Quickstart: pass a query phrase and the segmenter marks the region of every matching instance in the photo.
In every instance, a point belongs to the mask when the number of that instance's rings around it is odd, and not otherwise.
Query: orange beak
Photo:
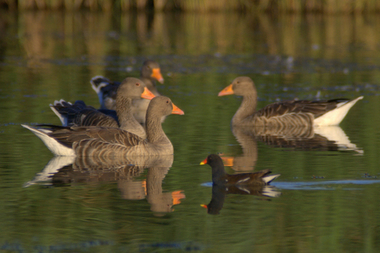
[[[154,98],[155,96],[148,88],[144,87],[144,91],[141,95],[141,99],[142,98],[150,100]]]
[[[185,198],[185,194],[182,194],[184,193],[180,190],[178,191],[174,191],[171,193],[173,201],[172,203],[174,204],[172,205],[176,205],[181,203],[181,201],[180,200]]]
[[[208,164],[207,163],[207,158],[201,162],[200,165]]]
[[[207,209],[208,208],[207,205],[203,204],[200,205],[200,206]]]
[[[223,161],[225,166],[229,166],[232,167],[234,163],[234,157],[221,157]]]
[[[153,70],[152,68],[152,73],[151,77],[156,79],[159,83],[163,84],[164,83],[164,79],[161,74],[160,69],[161,68],[154,68]]]
[[[145,197],[147,194],[146,181],[147,180],[143,180],[142,182],[142,186],[144,189]]]
[[[217,96],[221,96],[230,95],[234,94],[233,88],[232,86],[234,85],[230,84],[217,94],[219,95]]]
[[[181,109],[176,106],[177,105],[172,104],[173,106],[172,114],[175,114],[184,115],[184,113]]]

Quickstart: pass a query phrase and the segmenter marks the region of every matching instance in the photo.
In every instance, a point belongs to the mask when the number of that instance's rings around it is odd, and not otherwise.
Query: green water
[[[379,174],[380,118],[378,111],[380,107],[380,21],[378,16],[255,16],[228,14],[196,14],[114,15],[87,13],[1,13],[0,18],[0,208],[0,250],[6,252],[254,252],[380,252]],[[95,75],[103,75],[113,80],[120,80],[127,76],[138,76],[140,66],[145,59],[154,59],[160,63],[166,83],[158,86],[160,92],[170,97],[176,105],[186,112],[184,116],[170,115],[163,126],[175,149],[174,158],[165,164],[155,164],[144,167],[121,166],[96,168],[68,165],[56,174],[53,181],[23,187],[42,171],[53,156],[40,140],[19,124],[60,123],[48,105],[58,98],[73,101],[80,99],[97,108],[99,102],[88,81]],[[243,136],[239,142],[231,131],[230,121],[241,101],[237,96],[217,97],[218,92],[239,75],[248,75],[254,80],[258,90],[260,108],[271,102],[293,98],[308,99],[355,98],[363,94],[364,98],[354,106],[340,125],[340,129],[355,149],[342,146],[311,148],[287,147],[281,142],[263,142],[250,136]],[[223,206],[218,215],[210,215],[199,204],[209,204],[212,196],[210,167],[198,165],[209,153],[221,153],[225,156],[245,159],[246,167],[256,170],[269,169],[282,175],[272,183],[282,195],[276,198],[232,194],[226,195]],[[173,203],[172,198],[177,192],[180,203]],[[229,173],[234,173],[230,167],[225,167]]]

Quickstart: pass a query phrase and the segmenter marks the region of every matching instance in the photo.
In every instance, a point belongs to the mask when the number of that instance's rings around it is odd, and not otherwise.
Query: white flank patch
[[[248,189],[241,186],[238,186],[236,187],[242,191],[246,192],[247,194],[251,194],[251,193]]]
[[[314,125],[323,126],[328,126],[339,125],[339,124],[343,119],[346,115],[351,107],[359,100],[363,99],[363,95],[353,100],[346,102],[339,103],[336,108],[326,113],[319,117],[314,120]]]
[[[46,129],[38,129],[27,125],[21,124],[21,126],[28,129],[33,132],[36,136],[42,140],[47,147],[54,155],[61,156],[75,156],[75,154],[72,148],[69,148],[61,144],[53,138],[48,135],[51,131]]]
[[[248,177],[244,179],[242,179],[236,182],[236,184],[239,184],[247,181],[251,179]]]

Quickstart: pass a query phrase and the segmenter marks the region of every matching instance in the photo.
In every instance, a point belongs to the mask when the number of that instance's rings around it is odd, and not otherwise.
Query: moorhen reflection
[[[53,111],[60,119],[63,126],[98,126],[119,128],[137,135],[142,138],[146,139],[146,134],[143,127],[135,118],[133,114],[136,109],[135,103],[141,100],[150,100],[156,96],[147,88],[143,81],[136,78],[129,77],[129,78],[124,79],[118,87],[116,97],[116,119],[103,110],[98,110],[90,106],[86,106],[83,101],[77,101],[73,104],[70,103],[63,100],[54,102],[54,104],[50,106]]]
[[[318,101],[296,100],[279,102],[268,105],[260,110],[256,111],[257,101],[257,91],[252,79],[246,76],[242,76],[234,79],[232,83],[223,90],[219,92],[219,96],[231,95],[234,94],[243,97],[242,103],[232,119],[232,125],[247,126],[274,126],[278,125],[299,126],[310,126],[317,125],[321,126],[334,125],[339,125],[351,107],[359,100],[363,98],[362,96],[352,100],[346,99],[337,99]]]
[[[55,186],[73,186],[80,184],[106,182],[117,182],[122,198],[132,200],[137,200],[146,198],[151,207],[151,211],[158,213],[165,213],[173,211],[172,206],[179,204],[181,199],[186,198],[182,191],[164,192],[162,188],[162,182],[173,163],[173,155],[167,156],[156,156],[116,159],[100,157],[54,157],[45,168],[43,172],[38,174],[35,179],[23,185],[27,187],[33,184],[49,184]],[[136,180],[136,178],[141,176],[147,167],[147,171],[146,180]],[[72,163],[68,164],[68,158],[72,158]]]
[[[212,180],[213,184],[212,191],[212,199],[208,205],[201,205],[207,209],[209,214],[219,214],[219,212],[222,208],[224,203],[225,197],[228,194],[253,195],[257,196],[274,197],[278,197],[281,193],[279,192],[273,187],[268,184],[281,175],[280,174],[270,175],[271,171],[269,169],[251,173],[234,174],[232,175],[226,173],[222,159],[217,154],[210,154],[205,160],[201,162],[201,165],[208,164],[212,167]]]
[[[212,189],[212,196],[211,200],[208,205],[202,204],[201,206],[207,209],[208,214],[219,214],[224,205],[225,197],[228,194],[251,195],[262,197],[272,197],[270,198],[279,197],[282,193],[276,190],[278,189],[270,185],[260,185],[256,184],[246,185],[229,185],[229,186],[213,184]]]

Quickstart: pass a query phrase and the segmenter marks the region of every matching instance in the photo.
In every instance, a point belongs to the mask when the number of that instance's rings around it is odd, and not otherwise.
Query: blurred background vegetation
[[[0,0],[0,7],[8,9],[17,9],[21,10],[32,9],[59,9],[74,10],[85,9],[93,11],[100,10],[108,11],[113,10],[127,11],[132,10],[153,10],[157,11],[170,10],[205,12],[233,11],[260,12],[293,12],[297,13],[306,12],[331,13],[349,13],[372,12],[380,12],[380,1],[376,0],[282,0],[222,0]]]

